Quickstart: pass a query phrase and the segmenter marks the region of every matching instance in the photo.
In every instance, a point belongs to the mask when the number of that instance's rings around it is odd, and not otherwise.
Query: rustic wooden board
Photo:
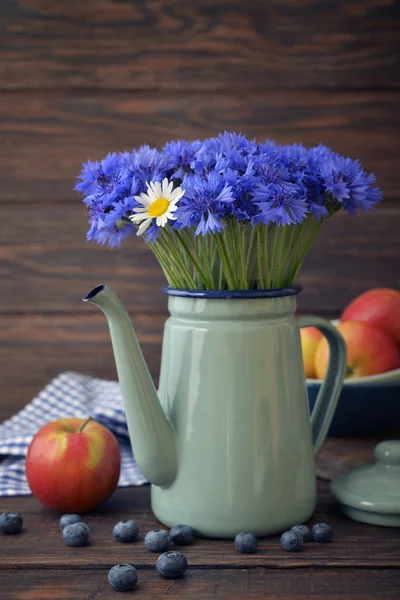
[[[302,142],[306,145],[313,145],[323,142],[340,153],[360,159],[367,171],[374,171],[386,198],[397,199],[400,186],[398,164],[399,92],[389,92],[273,91],[265,93],[231,90],[223,94],[153,94],[109,93],[68,94],[51,92],[33,94],[11,93],[2,95],[0,103],[0,126],[1,148],[0,175],[0,200],[14,203],[19,200],[52,203],[62,200],[74,204],[78,196],[72,191],[82,162],[88,159],[102,159],[109,151],[131,149],[145,143],[161,146],[168,140],[183,137],[189,139],[203,138],[227,129],[239,131],[258,139],[270,138],[282,143]]]
[[[120,562],[127,562],[149,568],[154,566],[156,556],[148,552],[143,545],[143,537],[147,531],[160,526],[151,512],[149,504],[149,487],[120,489],[106,506],[85,517],[92,533],[92,544],[85,548],[69,548],[63,543],[58,523],[59,515],[43,508],[31,498],[0,498],[0,510],[16,510],[25,515],[23,536],[3,536],[0,548],[0,569],[11,568],[25,569],[40,568],[46,563],[47,568],[90,569],[108,568]],[[320,495],[317,511],[311,523],[324,521],[330,523],[334,531],[335,540],[330,544],[308,543],[301,553],[289,554],[281,548],[279,536],[261,539],[257,553],[253,555],[242,555],[236,552],[232,541],[226,540],[197,539],[194,544],[184,549],[190,565],[195,567],[218,568],[250,568],[263,567],[287,569],[317,567],[400,568],[400,544],[397,530],[364,525],[343,517],[328,495],[326,482],[319,484]],[[141,532],[139,542],[130,545],[118,544],[112,537],[113,526],[122,518],[133,518],[138,524]],[[29,511],[22,511],[27,505],[31,507]]]
[[[338,438],[328,437],[316,458],[317,470],[318,476],[324,479],[329,480],[335,479],[357,467],[374,461],[374,450],[377,444],[389,439],[400,439],[400,423],[392,423],[393,429],[377,437],[359,438]]]
[[[223,90],[231,91],[233,84],[238,91],[254,88],[295,88],[302,87],[323,88],[399,87],[399,12],[396,2],[375,0],[353,2],[306,0],[243,1],[239,0],[197,0],[189,3],[185,0],[127,2],[122,0],[52,2],[21,0],[13,2],[3,2],[0,11],[0,53],[1,63],[0,80],[2,89],[70,89],[83,88],[92,89]]]
[[[119,250],[112,250],[87,242],[85,238],[87,226],[84,208],[76,198],[69,206],[54,206],[31,203],[22,209],[19,205],[11,204],[2,206],[0,261],[0,271],[2,282],[0,301],[0,313],[13,315],[24,313],[61,313],[91,315],[97,308],[84,305],[80,300],[92,287],[100,283],[108,283],[120,294],[132,316],[139,312],[165,314],[167,307],[166,297],[159,290],[166,284],[161,269],[144,240],[134,236]],[[398,267],[400,255],[400,209],[396,205],[384,203],[372,213],[351,218],[345,213],[335,215],[324,227],[316,241],[298,278],[304,289],[298,300],[299,311],[338,314],[355,295],[369,288],[383,286],[395,287],[400,284],[400,273]],[[11,328],[8,337],[3,338],[5,343],[13,340],[12,319],[4,325]],[[80,342],[85,343],[85,337],[83,333]]]
[[[50,380],[62,371],[71,370],[106,379],[117,379],[115,366],[106,318],[99,312],[94,314],[89,307],[87,315],[69,316],[30,315],[18,317],[0,317],[0,355],[1,373],[0,422],[14,414],[34,397]],[[143,352],[155,381],[158,381],[162,332],[166,314],[155,315],[135,314],[133,320]]]
[[[377,600],[398,599],[398,591],[400,583],[400,571],[384,569],[368,571],[364,569],[316,569],[308,568],[289,571],[279,571],[266,569],[238,570],[194,570],[189,568],[184,577],[178,580],[166,580],[158,576],[154,570],[140,569],[138,587],[131,593],[127,593],[126,597],[141,600],[172,598],[178,600],[207,600],[214,597],[220,600],[266,599],[271,600],[304,600],[311,597],[315,600],[325,600],[329,598],[344,600]],[[107,569],[91,570],[93,571],[72,569],[67,571],[57,570],[43,570],[23,571],[7,570],[0,572],[0,578],[4,592],[2,600],[54,600],[106,600],[119,598],[120,594],[110,587],[107,580]]]

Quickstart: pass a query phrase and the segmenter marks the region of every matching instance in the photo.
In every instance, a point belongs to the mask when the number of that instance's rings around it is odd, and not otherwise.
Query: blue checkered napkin
[[[148,482],[139,470],[132,453],[119,384],[115,382],[102,380],[72,372],[64,372],[51,381],[36,397],[33,401],[13,417],[0,425],[0,458],[6,457],[0,464],[0,496],[28,495],[30,491],[25,475],[25,457],[30,442],[37,431],[45,424],[58,418],[91,416],[111,430],[119,441],[121,455],[121,472],[118,486],[141,485]]]

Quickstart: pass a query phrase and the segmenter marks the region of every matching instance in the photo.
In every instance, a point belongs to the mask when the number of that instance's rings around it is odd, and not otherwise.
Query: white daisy
[[[138,236],[142,235],[148,228],[155,218],[157,226],[163,227],[167,224],[168,220],[177,220],[173,214],[177,209],[177,203],[184,194],[184,190],[179,187],[173,189],[173,182],[169,183],[167,178],[163,178],[162,184],[158,182],[154,182],[146,183],[147,187],[147,193],[144,192],[134,198],[143,206],[132,209],[136,214],[129,217],[132,222],[140,225],[137,232]]]

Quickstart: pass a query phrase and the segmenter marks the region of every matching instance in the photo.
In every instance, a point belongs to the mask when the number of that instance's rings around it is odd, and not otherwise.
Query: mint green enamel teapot
[[[157,518],[166,525],[187,524],[204,536],[232,538],[240,531],[249,531],[261,536],[276,533],[307,520],[316,508],[316,482],[314,456],[324,441],[335,409],[345,374],[346,352],[343,337],[325,320],[314,317],[295,319],[296,295],[301,288],[270,290],[220,292],[190,291],[167,288],[170,315],[165,325],[159,391],[155,389],[129,318],[119,297],[106,285],[98,285],[83,300],[99,305],[108,319],[112,342],[132,446],[139,468],[152,485],[152,508]],[[318,326],[330,344],[330,362],[326,378],[310,418],[302,359],[299,327]]]

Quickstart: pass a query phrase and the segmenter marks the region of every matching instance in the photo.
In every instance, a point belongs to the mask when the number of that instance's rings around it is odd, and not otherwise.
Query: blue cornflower
[[[91,192],[96,185],[99,174],[100,164],[98,161],[88,161],[82,165],[82,169],[80,174],[78,175],[77,182],[74,189],[79,192],[84,193]]]
[[[220,145],[219,141],[215,138],[208,138],[201,143],[201,145],[191,163],[191,168],[195,174],[200,175],[204,175],[214,169],[216,162],[216,158],[220,153]]]
[[[121,199],[117,202],[113,202],[111,209],[105,214],[104,219],[105,228],[106,227],[111,229],[115,226],[120,229],[123,228],[123,218],[127,218],[131,215],[134,208],[137,204],[135,200],[132,196],[128,196],[128,197]]]
[[[176,223],[175,228],[196,227],[196,235],[202,234],[203,236],[209,232],[214,233],[222,230],[224,226],[222,220],[221,210],[226,203],[233,202],[232,188],[224,182],[224,179],[212,171],[206,180],[197,175],[186,176],[182,184],[185,194],[176,213]]]
[[[147,182],[151,181],[155,182],[160,181],[166,176],[167,169],[162,165],[162,156],[158,150],[147,145],[142,145],[138,150],[134,150],[130,155],[125,153],[125,169],[131,169],[135,179],[133,183],[136,188],[131,190],[132,195],[141,193],[145,191]]]
[[[361,167],[359,161],[337,155],[332,155],[331,159],[321,164],[320,173],[322,178],[327,192],[353,216],[356,212],[358,207],[365,211],[370,210],[374,205],[380,201],[382,196],[380,191],[376,188],[371,187],[375,182],[375,176],[371,174],[367,176]]]
[[[124,193],[129,185],[125,177],[121,178],[121,156],[115,153],[107,155],[101,162],[93,162],[89,161],[84,165],[81,173],[78,177],[78,181],[75,187],[76,190],[83,192],[88,196],[83,201],[89,206],[93,200],[98,204],[100,204],[105,208],[111,205],[116,199],[120,195]]]
[[[260,219],[263,223],[267,224],[271,222],[281,225],[286,225],[299,223],[303,221],[307,213],[307,205],[304,193],[301,188],[293,185],[285,185],[270,184],[268,185],[259,185],[254,192],[254,200],[260,209]]]
[[[253,140],[249,140],[241,133],[232,132],[224,131],[224,133],[220,133],[217,139],[220,145],[220,151],[227,153],[233,151],[237,151],[244,155],[249,155],[255,153],[257,149],[257,143]]]
[[[300,144],[280,145],[268,140],[259,144],[239,133],[225,132],[216,137],[188,142],[180,140],[167,143],[161,152],[147,145],[129,152],[108,154],[102,161],[87,161],[78,177],[75,189],[83,194],[83,202],[87,206],[90,228],[87,235],[88,239],[115,246],[138,229],[129,223],[128,218],[138,224],[142,217],[146,217],[140,228],[147,241],[156,241],[160,226],[153,218],[154,214],[145,215],[138,198],[142,198],[150,186],[158,185],[165,179],[175,186],[182,186],[184,193],[170,223],[172,229],[195,227],[197,235],[221,231],[230,218],[253,225],[260,223],[295,224],[303,221],[309,215],[319,220],[326,218],[333,210],[342,207],[353,215],[357,209],[368,210],[381,200],[381,192],[374,186],[375,177],[364,172],[359,162],[340,156],[321,144],[308,150]]]
[[[196,159],[197,153],[202,149],[202,144],[199,140],[191,142],[187,142],[183,140],[168,142],[162,150],[163,158],[162,166],[171,173],[169,178],[182,180],[186,173],[193,169]]]

